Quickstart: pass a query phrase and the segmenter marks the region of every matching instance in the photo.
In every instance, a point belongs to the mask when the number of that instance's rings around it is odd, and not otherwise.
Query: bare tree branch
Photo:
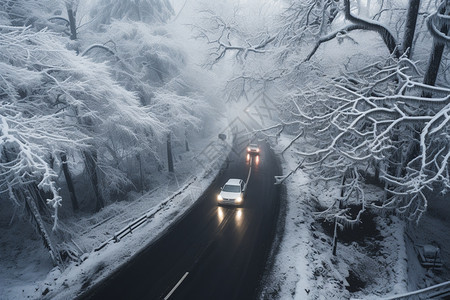
[[[353,25],[348,25],[343,28],[340,29],[319,38],[314,47],[308,55],[304,60],[304,62],[309,61],[318,49],[321,44],[329,41],[335,38],[340,35],[345,35],[349,32],[355,30],[365,30],[366,28],[367,27],[357,24],[351,24]]]

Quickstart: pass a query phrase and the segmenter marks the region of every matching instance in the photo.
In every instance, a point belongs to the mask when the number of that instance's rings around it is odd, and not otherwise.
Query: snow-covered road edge
[[[300,216],[295,215],[297,211],[301,211],[300,206],[308,197],[308,193],[303,193],[301,189],[293,188],[303,186],[307,187],[308,180],[306,175],[300,169],[294,177],[283,184],[281,201],[286,202],[280,204],[280,216],[277,226],[279,226],[274,245],[271,254],[273,261],[268,272],[265,276],[261,293],[261,299],[290,299],[295,295],[300,298],[302,294],[306,299],[306,293],[302,286],[308,287],[307,277],[299,274],[309,274],[306,262],[303,258],[306,256],[309,242],[309,231],[306,227],[308,216],[304,213]],[[283,174],[288,174],[291,170],[295,169],[296,163],[293,156],[289,157],[285,155],[292,155],[289,151],[283,156],[279,157],[281,164]],[[288,140],[283,137],[275,148],[276,153],[280,151]],[[297,222],[293,225],[293,220],[299,217]],[[298,201],[291,201],[295,199]]]

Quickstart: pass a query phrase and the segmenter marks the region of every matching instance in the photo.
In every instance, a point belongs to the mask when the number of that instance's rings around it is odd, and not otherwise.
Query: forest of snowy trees
[[[186,48],[193,47],[174,40],[169,23],[178,16],[169,0],[57,0],[2,0],[0,6],[0,202],[10,202],[8,218],[27,218],[43,240],[56,264],[61,264],[60,249],[51,240],[65,240],[70,233],[59,228],[61,205],[69,206],[74,214],[81,211],[95,213],[131,191],[140,192],[149,190],[148,178],[174,170],[171,153],[174,141],[189,149],[189,136],[199,132],[211,119],[212,104],[203,94],[207,84],[197,75],[221,64],[232,64],[233,76],[228,79],[222,102],[234,100],[256,93],[271,92],[281,117],[277,124],[259,130],[256,134],[265,138],[275,138],[286,132],[295,137],[288,147],[300,139],[308,139],[312,147],[307,151],[297,153],[302,162],[296,167],[306,170],[314,180],[339,180],[342,194],[320,216],[346,225],[358,223],[360,215],[369,207],[378,212],[392,211],[414,222],[418,222],[435,194],[446,194],[450,186],[450,0],[305,0],[264,1],[253,19],[229,2],[206,4],[189,26],[197,44],[209,47],[202,69],[190,61]],[[384,199],[368,203],[362,185],[367,181],[385,189]],[[279,183],[296,174],[294,170],[276,179]],[[350,215],[348,205],[358,205],[359,213]],[[86,189],[93,190],[89,199],[81,198]],[[325,46],[330,43],[335,43],[333,49]],[[272,10],[281,14],[266,14]]]
[[[65,1],[15,0],[0,2],[0,48],[1,126],[0,193],[1,201],[9,201],[13,204],[9,216],[12,220],[28,215],[31,225],[35,226],[58,264],[58,251],[50,240],[63,234],[58,227],[58,211],[62,205],[71,206],[74,212],[82,210],[98,211],[130,190],[143,191],[149,188],[147,177],[159,175],[161,170],[167,169],[165,149],[175,141],[188,147],[188,136],[199,131],[210,108],[194,75],[196,71],[180,44],[172,38],[166,24],[175,14],[168,0],[132,1]],[[86,198],[85,188],[92,189],[92,196],[81,200],[80,193]],[[68,189],[68,199],[62,199],[61,189]],[[82,184],[74,185],[75,175]],[[173,172],[173,165],[168,168]]]

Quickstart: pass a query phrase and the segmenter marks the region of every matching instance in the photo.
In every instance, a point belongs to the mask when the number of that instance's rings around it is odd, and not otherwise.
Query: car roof
[[[249,146],[256,147],[258,147],[258,145],[253,143],[251,144],[249,144]]]
[[[241,179],[229,179],[226,183],[226,184],[233,185],[240,185]]]

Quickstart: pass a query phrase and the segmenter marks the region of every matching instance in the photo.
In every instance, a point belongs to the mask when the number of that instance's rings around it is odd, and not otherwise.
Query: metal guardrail
[[[198,179],[195,175],[191,180],[180,189],[158,205],[155,209],[155,207],[149,210],[140,217],[118,231],[110,238],[94,249],[94,253],[102,249],[112,241],[117,242],[124,237],[132,232],[143,224],[147,222],[147,220],[152,218],[152,217],[166,206],[169,202],[182,193],[191,185]]]
[[[448,281],[432,286],[419,290],[403,294],[391,296],[386,298],[382,298],[385,300],[404,299],[440,299],[446,296],[450,296],[450,281]]]
[[[152,208],[142,215],[140,217],[118,231],[110,238],[94,249],[93,251],[96,252],[102,249],[108,245],[111,241],[119,242],[122,238],[131,233],[136,229],[145,223],[150,219],[157,213],[163,209],[168,203],[176,197],[181,194],[199,178],[197,176],[193,176],[185,185],[158,205]],[[218,156],[215,160],[211,162],[200,177],[201,178],[206,177],[213,169],[217,162],[216,161],[222,156]]]

